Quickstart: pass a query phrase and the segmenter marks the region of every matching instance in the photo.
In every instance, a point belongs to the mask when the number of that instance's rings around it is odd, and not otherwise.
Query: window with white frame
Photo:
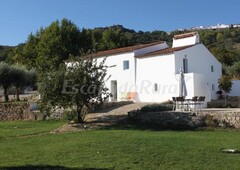
[[[183,65],[184,73],[188,73],[188,60],[185,56],[185,58],[183,58]]]
[[[123,63],[123,70],[125,70],[129,69],[129,60],[124,60]]]
[[[212,84],[212,91],[215,91],[215,84]]]

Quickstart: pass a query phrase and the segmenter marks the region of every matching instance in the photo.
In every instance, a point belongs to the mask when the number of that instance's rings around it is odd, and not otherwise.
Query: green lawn
[[[0,139],[2,138],[6,138],[22,136],[34,135],[35,134],[47,133],[50,131],[55,129],[64,124],[64,121],[56,121],[53,120],[49,121],[35,121],[37,122],[30,121],[26,121],[0,122]]]
[[[65,169],[73,169],[71,168],[83,169],[142,169],[146,170],[151,169],[212,169],[230,169],[228,170],[240,169],[240,154],[228,154],[219,152],[221,148],[235,148],[240,149],[240,132],[228,130],[206,131],[160,131],[133,129],[134,128],[124,129],[113,129],[97,130],[59,134],[49,134],[47,132],[65,123],[61,121],[49,121],[43,122],[0,122],[0,167],[8,169],[12,167],[29,169],[29,167],[42,169],[46,168]]]

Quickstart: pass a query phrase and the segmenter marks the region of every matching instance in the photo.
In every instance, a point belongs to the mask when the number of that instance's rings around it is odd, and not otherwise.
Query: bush
[[[214,117],[215,116],[210,115],[206,115],[205,120],[205,126],[210,127],[217,127],[218,125],[216,118],[215,120]]]
[[[142,107],[140,110],[140,111],[145,112],[155,112],[164,111],[168,111],[172,110],[172,105],[168,104],[150,104],[152,105],[147,105]]]
[[[68,120],[69,121],[77,121],[77,115],[76,110],[68,110],[64,111],[64,119]]]

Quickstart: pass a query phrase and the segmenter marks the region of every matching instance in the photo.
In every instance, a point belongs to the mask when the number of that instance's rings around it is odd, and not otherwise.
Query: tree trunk
[[[9,100],[7,89],[8,88],[4,88],[4,94],[5,102],[8,102]]]
[[[19,93],[19,89],[20,88],[16,87],[16,100],[19,101],[20,101]]]
[[[228,104],[227,98],[227,94],[229,94],[225,92],[225,108],[227,108],[227,102]]]

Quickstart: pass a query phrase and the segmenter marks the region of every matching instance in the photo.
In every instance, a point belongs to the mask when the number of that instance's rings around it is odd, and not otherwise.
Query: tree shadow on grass
[[[140,123],[136,121],[131,120],[128,116],[129,115],[103,115],[101,116],[92,118],[91,121],[84,123],[87,127],[94,127],[94,125],[99,124],[100,124],[97,128],[98,129],[107,130],[141,130],[160,131],[166,131],[170,130],[177,131],[193,131],[197,129],[198,128],[191,127],[184,124],[183,123],[175,124],[173,122],[169,121],[165,123],[165,121],[163,124],[153,123]],[[93,129],[97,129],[95,128],[93,128]]]
[[[112,169],[102,168],[72,168],[61,166],[44,165],[27,165],[25,166],[16,166],[4,167],[0,167],[1,170],[110,170]]]
[[[181,132],[186,131],[195,131],[199,129],[195,128],[192,128],[184,126],[180,126],[168,127],[155,124],[114,124],[116,125],[111,125],[102,127],[101,129],[104,130],[133,130],[150,131],[177,131]]]

